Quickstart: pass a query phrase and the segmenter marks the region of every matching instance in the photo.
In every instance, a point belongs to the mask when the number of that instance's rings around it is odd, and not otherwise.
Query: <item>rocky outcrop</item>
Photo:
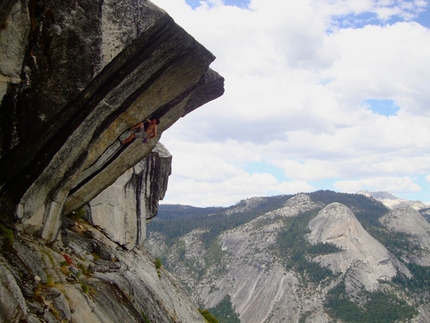
[[[54,241],[58,235],[62,213],[70,213],[89,202],[152,151],[163,132],[179,118],[223,93],[223,78],[208,67],[215,57],[180,27],[163,11],[148,1],[142,0],[88,2],[84,0],[70,1],[29,1],[27,7],[23,1],[14,1],[0,34],[1,47],[0,110],[1,123],[0,144],[1,150],[0,169],[8,171],[0,173],[0,205],[3,211],[3,221],[16,222],[28,232],[39,235],[48,241]],[[129,128],[148,117],[161,119],[158,136],[145,144],[138,140],[123,147],[118,140],[126,135]]]
[[[171,172],[171,164],[172,156],[161,143],[157,143],[153,151],[140,162],[121,176],[110,186],[103,191],[90,202],[88,211],[90,223],[98,227],[112,240],[129,250],[137,246],[141,246],[146,236],[146,222],[152,218],[157,214],[158,205],[158,201],[163,199],[167,188],[167,179]]]

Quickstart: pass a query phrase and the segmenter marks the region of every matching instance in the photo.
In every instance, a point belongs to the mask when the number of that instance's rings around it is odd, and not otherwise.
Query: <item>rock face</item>
[[[176,282],[143,248],[147,222],[157,214],[158,203],[166,192],[172,157],[159,140],[165,130],[188,113],[223,94],[224,79],[209,67],[215,57],[177,24],[167,13],[146,0],[63,0],[29,1],[5,0],[0,3],[0,207],[0,322],[163,322],[204,323],[203,318]],[[131,126],[147,119],[160,119],[157,136],[144,143],[138,139],[124,146],[120,142],[132,133]]]
[[[163,11],[148,1],[141,0],[88,2],[84,0],[71,1],[30,1],[27,6],[23,1],[14,1],[0,33],[0,45],[1,97],[0,115],[2,120],[0,138],[1,155],[0,168],[9,170],[0,174],[0,204],[3,211],[3,221],[17,222],[29,232],[38,234],[48,241],[53,241],[57,237],[61,223],[61,213],[70,213],[86,204],[114,182],[121,175],[150,153],[163,132],[179,118],[223,93],[223,78],[208,67],[215,57],[181,28]],[[138,140],[127,146],[120,145],[119,139],[126,135],[128,128],[149,117],[160,119],[158,136],[145,144]]]
[[[379,282],[391,280],[397,273],[400,267],[405,272],[409,274],[381,243],[374,238],[370,236],[358,221],[351,210],[345,206],[339,203],[334,203],[327,206],[313,219],[309,222],[308,227],[310,231],[306,238],[313,244],[322,243],[331,243],[343,250],[340,252],[320,256],[315,259],[323,266],[328,267],[335,272],[340,272],[346,275],[347,281],[352,285],[347,287],[351,292],[355,289],[361,290],[363,287],[369,291],[373,291],[379,287]]]
[[[154,217],[157,213],[158,205],[158,201],[163,199],[167,188],[167,178],[171,171],[171,164],[172,156],[161,143],[157,143],[153,151],[140,162],[121,176],[110,186],[103,191],[89,203],[90,222],[99,228],[112,240],[130,250],[137,246],[141,246],[146,236],[146,221]]]

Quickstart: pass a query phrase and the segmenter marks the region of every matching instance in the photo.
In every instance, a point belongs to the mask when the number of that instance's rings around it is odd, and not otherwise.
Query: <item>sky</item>
[[[324,189],[340,192],[355,193],[361,190],[389,192],[400,198],[430,203],[430,3],[426,0],[182,0],[151,0],[165,10],[184,29],[217,57],[210,67],[225,77],[225,92],[223,96],[199,108],[178,121],[162,135],[161,141],[173,156],[172,170],[166,195],[161,204],[183,204],[197,206],[229,206],[249,197],[301,193]]]

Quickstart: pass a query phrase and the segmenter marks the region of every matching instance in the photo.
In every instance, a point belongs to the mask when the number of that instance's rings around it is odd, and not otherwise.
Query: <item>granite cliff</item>
[[[165,12],[147,0],[105,1],[71,0],[8,0],[0,2],[0,134],[1,284],[0,321],[57,322],[62,321],[87,322],[205,322],[174,281],[142,248],[146,222],[157,214],[158,201],[165,195],[172,156],[159,141],[164,131],[186,114],[223,94],[223,78],[209,67],[215,57],[182,28]],[[130,134],[130,127],[147,118],[160,118],[157,136],[146,143],[138,140],[122,146],[120,141]]]

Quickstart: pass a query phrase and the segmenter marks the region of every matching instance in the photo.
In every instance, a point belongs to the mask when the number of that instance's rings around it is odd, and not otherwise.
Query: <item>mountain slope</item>
[[[428,268],[419,263],[410,263],[416,259],[410,233],[406,236],[397,224],[393,224],[398,230],[388,229],[382,220],[390,211],[378,201],[359,194],[343,194],[327,191],[319,191],[314,193],[280,197],[266,198],[255,198],[243,201],[234,207],[218,209],[216,215],[207,216],[202,213],[200,218],[185,215],[180,218],[183,227],[190,228],[172,238],[163,235],[169,230],[163,230],[163,206],[159,212],[159,219],[148,225],[148,239],[145,246],[160,257],[169,269],[177,275],[189,290],[198,304],[206,308],[214,308],[224,300],[231,300],[231,311],[238,314],[241,322],[329,322],[337,319],[346,322],[371,322],[405,322],[412,318],[412,322],[426,322],[426,314],[429,310],[427,287],[413,290],[408,284],[422,287],[429,277]],[[256,212],[255,206],[263,204],[265,211]],[[230,322],[226,315],[219,322]],[[408,216],[398,210],[400,217]],[[192,217],[192,229],[188,223]],[[422,250],[426,256],[430,253],[426,250]],[[414,239],[421,241],[418,234]],[[164,247],[156,249],[155,245]]]

